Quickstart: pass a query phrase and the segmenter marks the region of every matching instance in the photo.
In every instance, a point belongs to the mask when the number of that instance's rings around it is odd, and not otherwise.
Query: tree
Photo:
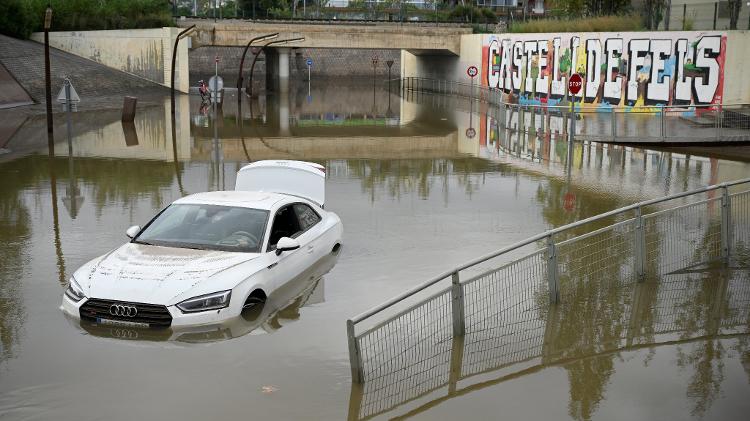
[[[665,5],[665,0],[644,0],[643,5],[643,11],[644,25],[646,29],[653,30],[657,29],[658,25],[662,21]]]

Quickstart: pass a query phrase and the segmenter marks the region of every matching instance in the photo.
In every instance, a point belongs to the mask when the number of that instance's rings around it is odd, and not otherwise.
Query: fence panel
[[[731,208],[732,244],[731,252],[736,258],[744,260],[750,259],[750,190],[744,192],[736,193],[730,195]]]
[[[636,223],[634,219],[630,219],[562,242],[557,245],[558,259],[558,271],[560,279],[560,301],[566,303],[577,297],[581,290],[596,291],[591,284],[599,284],[608,286],[621,285],[632,282],[635,278],[635,263]]]
[[[466,329],[465,344],[461,372],[463,377],[502,366],[509,365],[540,355],[544,337],[545,317],[549,303],[549,295],[547,281],[547,257],[546,250],[542,249],[495,270],[486,273],[472,279],[463,284],[465,305]]]
[[[449,290],[445,290],[409,309],[402,312],[360,335],[357,339],[361,355],[361,361],[366,390],[365,399],[362,403],[360,415],[365,416],[381,412],[399,403],[421,395],[448,383],[452,336],[451,295]]]
[[[646,248],[646,275],[660,275],[717,259],[721,257],[721,208],[720,197],[712,198],[670,209],[652,213],[643,217],[645,226]]]

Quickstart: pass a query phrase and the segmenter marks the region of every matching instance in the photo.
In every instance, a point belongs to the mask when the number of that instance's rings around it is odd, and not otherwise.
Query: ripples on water
[[[306,88],[283,98],[273,96],[242,102],[241,114],[232,95],[216,117],[193,98],[179,97],[173,137],[167,98],[162,106],[139,108],[134,131],[121,125],[119,112],[76,114],[71,157],[64,131],[56,130],[55,158],[48,158],[43,118],[31,118],[5,146],[10,152],[0,156],[0,416],[7,418],[95,419],[106,412],[108,419],[235,417],[251,413],[278,419],[340,419],[352,414],[344,320],[460,263],[542,231],[637,201],[750,175],[749,164],[699,155],[588,143],[568,144],[561,133],[512,133],[500,130],[490,111],[467,102],[427,96],[405,100],[380,88],[321,86],[307,96]],[[79,265],[123,243],[127,226],[143,223],[170,202],[188,193],[233,188],[235,172],[248,161],[285,158],[310,160],[327,165],[329,208],[343,217],[346,241],[338,264],[318,282],[304,282],[246,320],[212,330],[152,335],[125,329],[103,331],[69,322],[57,311],[66,279]],[[608,340],[617,308],[583,306],[561,310],[558,332],[539,370],[459,393],[460,399],[441,399],[435,409],[428,404],[434,396],[392,412],[391,417],[426,404],[431,409],[411,414],[428,418],[489,417],[502,413],[514,418],[618,418],[633,401],[648,419],[668,408],[685,417],[716,417],[748,410],[740,392],[748,393],[748,342],[746,334],[656,347],[618,349]],[[696,298],[697,302],[732,309],[729,304]],[[703,321],[685,313],[684,326]],[[401,400],[401,392],[385,389],[381,392]],[[749,305],[730,301],[745,313]],[[630,294],[616,302],[630,304]],[[645,392],[664,397],[655,402]],[[737,155],[750,155],[744,147]]]

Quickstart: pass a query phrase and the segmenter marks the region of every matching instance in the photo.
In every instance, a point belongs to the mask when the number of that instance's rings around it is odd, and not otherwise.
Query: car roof
[[[211,204],[227,206],[233,206],[267,210],[271,210],[277,202],[290,198],[286,195],[267,192],[241,191],[213,191],[211,192],[206,192],[189,195],[175,201],[174,204]]]

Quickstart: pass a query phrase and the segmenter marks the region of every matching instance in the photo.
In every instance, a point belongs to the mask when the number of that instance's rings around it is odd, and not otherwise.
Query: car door
[[[310,205],[303,203],[295,203],[293,206],[299,221],[301,232],[298,238],[301,247],[304,251],[306,268],[316,263],[325,252],[321,239],[322,231],[321,217]]]
[[[270,272],[270,277],[275,289],[280,287],[296,277],[309,266],[310,257],[308,248],[310,237],[305,235],[304,231],[300,226],[299,218],[294,208],[294,204],[289,204],[279,208],[274,217],[269,233],[266,251],[271,254],[271,258],[273,262],[268,268]],[[276,244],[281,237],[287,237],[295,239],[300,243],[300,249],[285,251],[276,256]]]

